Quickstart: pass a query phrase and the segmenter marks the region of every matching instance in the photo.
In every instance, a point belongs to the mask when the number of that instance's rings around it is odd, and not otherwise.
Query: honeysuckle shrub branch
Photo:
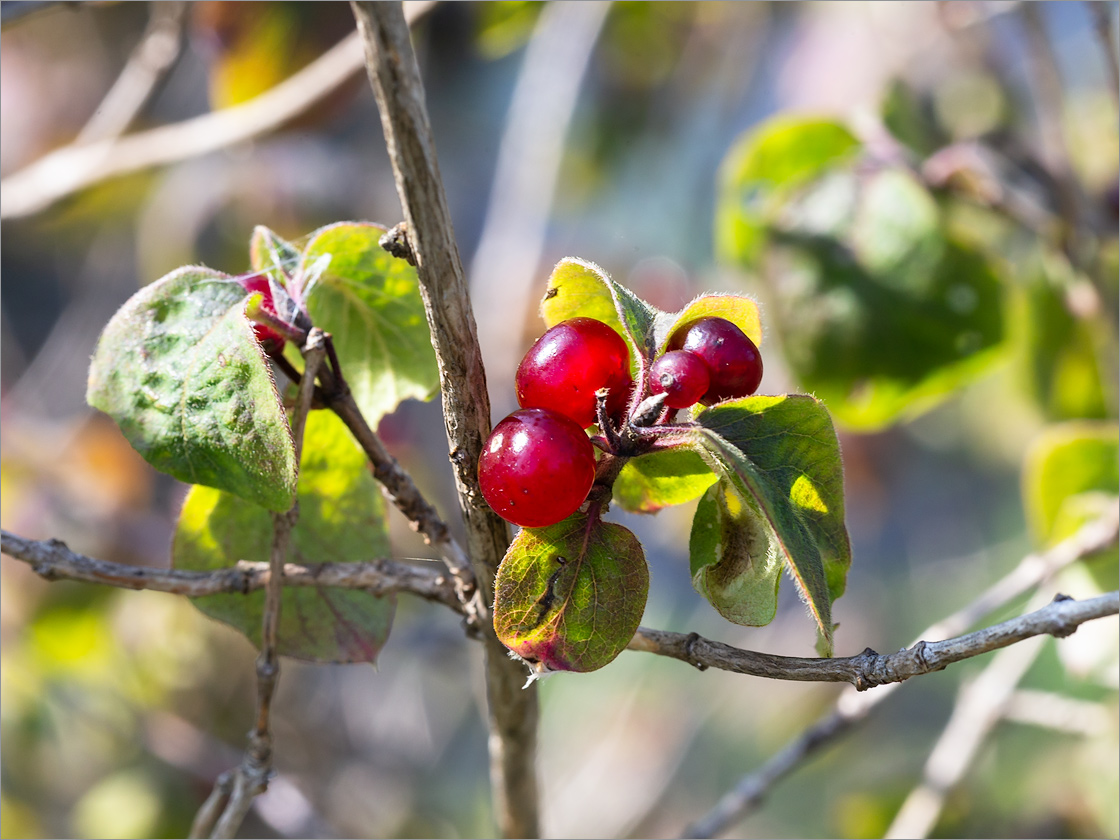
[[[272,512],[287,510],[297,499],[302,513],[292,532],[287,562],[345,564],[389,555],[385,507],[365,455],[376,456],[374,475],[392,482],[399,505],[402,469],[380,465],[371,426],[405,399],[431,397],[439,377],[413,266],[382,248],[383,227],[350,221],[318,229],[297,246],[260,226],[249,243],[251,272],[237,277],[199,266],[180,268],[135,294],[106,326],[91,364],[88,400],[115,420],[132,445],[155,467],[193,485],[180,512],[171,552],[174,569],[208,571],[267,561]],[[649,372],[679,330],[702,319],[721,318],[756,345],[763,342],[758,310],[751,298],[728,295],[703,296],[675,314],[657,311],[586,260],[565,259],[552,272],[541,310],[547,328],[576,318],[592,319],[622,342],[633,385],[621,409],[608,419],[609,392],[597,394],[596,423],[577,435],[599,449],[592,488],[580,510],[548,527],[522,528],[498,571],[493,621],[500,639],[537,670],[593,670],[611,661],[632,640],[644,610],[649,579],[642,546],[628,529],[603,519],[611,504],[648,514],[668,505],[700,499],[690,541],[690,574],[697,589],[723,615],[737,624],[762,625],[773,619],[781,570],[789,570],[819,630],[821,654],[832,655],[831,604],[843,591],[850,555],[843,511],[843,484],[838,444],[826,409],[805,395],[750,396],[679,411],[664,406],[665,393],[652,393]],[[373,661],[389,635],[394,609],[393,594],[285,587],[277,645],[282,654],[320,662]],[[293,388],[273,371],[298,376],[299,347],[312,326],[328,333],[330,351],[316,390],[320,408],[308,417],[302,458],[297,462],[285,409]],[[259,642],[263,597],[218,593],[192,598],[198,608]],[[411,505],[401,505],[432,541],[447,540],[445,528],[410,482]],[[468,606],[473,595],[463,554],[456,547],[447,566],[460,575],[460,600]]]

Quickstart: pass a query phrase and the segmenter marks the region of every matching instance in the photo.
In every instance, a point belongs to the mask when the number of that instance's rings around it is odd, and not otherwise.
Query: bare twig
[[[1050,729],[1062,733],[1090,738],[1104,736],[1114,725],[1114,717],[1106,703],[1087,701],[1050,692],[1026,689],[1020,689],[1011,696],[1004,710],[1004,719],[1010,722]]]
[[[244,820],[256,796],[266,791],[272,770],[271,705],[279,675],[278,647],[278,630],[282,603],[283,573],[292,531],[298,519],[298,501],[286,512],[273,514],[273,537],[270,550],[269,573],[262,619],[261,649],[256,661],[257,683],[256,721],[241,763],[234,771],[225,806],[210,832],[211,838],[232,838]],[[305,360],[305,368],[300,382],[296,406],[290,419],[297,464],[302,453],[304,431],[314,391],[315,380],[326,353],[322,330],[313,327],[301,352]],[[202,806],[207,818],[216,810],[211,797]],[[204,831],[207,827],[205,819],[197,818],[194,826]],[[220,777],[217,786],[224,792],[227,787],[226,780]]]
[[[799,767],[819,749],[849,731],[898,688],[901,683],[893,683],[861,694],[853,687],[846,688],[837,699],[834,709],[796,737],[755,771],[742,777],[711,811],[689,826],[684,833],[685,837],[713,837],[757,807],[776,783]],[[919,638],[935,640],[962,632],[987,615],[1026,593],[1066,566],[1116,543],[1120,520],[1120,510],[1115,505],[1102,517],[1084,526],[1075,534],[1044,553],[1029,555],[1011,572],[962,609],[923,631]]]
[[[121,72],[93,115],[74,140],[75,146],[119,137],[134,120],[180,55],[183,39],[182,25],[187,6],[184,0],[150,3],[151,17],[138,45],[134,48]]]
[[[471,623],[477,625],[485,610],[468,557],[434,507],[419,490],[410,476],[387,450],[380,438],[367,422],[348,388],[340,387],[330,369],[323,367],[318,374],[323,387],[319,393],[324,401],[344,423],[368,457],[375,477],[383,486],[390,499],[408,520],[411,527],[425,537],[427,543],[440,553],[454,579],[459,598]]]
[[[924,768],[922,782],[910,793],[884,836],[888,838],[926,838],[934,827],[942,811],[947,794],[961,781],[982,745],[1001,717],[1015,689],[1042,650],[1043,637],[1036,637],[999,653],[977,678],[962,687],[951,717],[931,753]]]
[[[240,143],[279,128],[301,114],[355,76],[363,66],[362,44],[356,33],[346,38],[318,59],[273,88],[245,103],[184,121],[119,138],[57,149],[0,182],[0,218],[16,218],[38,213],[64,197],[109,178],[202,155]],[[408,4],[407,16],[414,20],[434,4],[427,2]]]
[[[6,531],[0,531],[0,547],[6,555],[29,564],[38,575],[49,581],[68,580],[134,590],[148,590],[193,597],[225,593],[245,594],[265,588],[271,579],[270,564],[241,561],[231,567],[209,571],[168,570],[110,562],[75,553],[59,540],[41,541],[29,540]],[[282,584],[286,587],[325,587],[360,590],[376,595],[407,593],[444,605],[459,613],[464,611],[453,582],[441,567],[433,563],[422,564],[379,558],[360,563],[284,564]]]
[[[948,665],[1043,634],[1065,636],[1083,622],[1120,613],[1120,595],[1114,592],[1084,601],[1062,600],[1036,611],[963,636],[932,642],[920,641],[893,654],[881,655],[869,649],[855,656],[827,659],[785,657],[738,649],[691,634],[682,634],[640,628],[628,648],[672,657],[701,668],[713,668],[774,679],[825,682],[846,682],[861,691],[944,669]]]
[[[376,97],[417,272],[439,368],[444,415],[456,483],[467,534],[467,550],[486,607],[492,602],[494,574],[509,542],[508,526],[483,503],[477,484],[476,464],[490,426],[490,408],[476,328],[440,175],[419,72],[399,3],[351,2],[366,49],[368,75]],[[535,687],[522,691],[523,667],[508,658],[487,620],[483,625],[492,782],[497,822],[505,836],[537,836],[539,821],[535,765],[538,701]]]

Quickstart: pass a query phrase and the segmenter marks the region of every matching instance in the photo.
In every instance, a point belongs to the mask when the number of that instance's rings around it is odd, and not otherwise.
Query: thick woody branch
[[[508,544],[508,527],[482,501],[475,468],[490,426],[490,409],[484,369],[466,283],[439,170],[421,79],[400,4],[385,2],[351,2],[365,48],[368,74],[377,102],[406,226],[408,247],[416,267],[439,370],[444,417],[460,505],[467,533],[467,549],[485,606],[492,603],[494,575]],[[489,621],[482,622],[490,735],[491,774],[497,820],[504,836],[538,836],[539,828],[535,763],[538,702],[535,689],[522,690],[523,668],[508,658]]]
[[[1004,647],[1037,635],[1067,636],[1086,621],[1117,614],[1120,609],[1120,594],[1113,592],[1084,601],[1062,598],[1041,609],[967,635],[943,641],[929,642],[923,641],[892,654],[882,655],[868,649],[856,656],[827,659],[785,657],[739,649],[692,634],[682,634],[640,628],[628,648],[671,657],[704,669],[711,667],[738,673],[783,680],[849,683],[860,691],[886,684],[902,682],[913,677],[944,669],[948,665]]]
[[[0,531],[0,547],[6,555],[29,564],[40,577],[50,581],[69,580],[135,590],[149,590],[192,597],[226,593],[246,594],[265,588],[272,578],[269,563],[242,561],[233,566],[208,572],[157,569],[110,562],[75,553],[59,540],[39,541],[29,540],[6,531]],[[379,558],[360,563],[284,564],[282,584],[286,587],[326,587],[363,590],[375,595],[407,593],[444,605],[461,614],[464,608],[457,595],[453,580],[436,564],[419,564]]]

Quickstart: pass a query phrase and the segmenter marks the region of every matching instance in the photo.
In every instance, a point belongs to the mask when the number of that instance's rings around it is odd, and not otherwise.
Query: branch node
[[[416,266],[416,259],[409,236],[407,222],[400,222],[380,237],[379,244],[383,249],[393,256],[404,260],[414,267]]]
[[[695,643],[701,639],[697,632],[691,632],[687,637],[685,641],[685,650],[688,662],[702,672],[707,670],[709,666],[704,663],[699,661],[694,651]]]

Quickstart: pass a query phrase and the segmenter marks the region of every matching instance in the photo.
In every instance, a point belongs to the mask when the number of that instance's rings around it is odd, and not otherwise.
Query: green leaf
[[[858,261],[871,275],[893,278],[893,282],[904,291],[923,298],[928,297],[936,275],[937,264],[946,246],[940,228],[939,210],[931,195],[910,173],[899,169],[888,169],[869,176],[864,183],[857,216],[852,231],[853,246]]]
[[[640,370],[640,359],[653,357],[655,343],[654,323],[659,311],[647,304],[627,289],[614,282],[603,269],[593,263],[576,258],[565,258],[558,263],[550,276],[546,293],[541,305],[541,315],[548,327],[576,317],[587,317],[602,321],[620,333],[630,346],[632,369],[636,372]]]
[[[709,488],[700,501],[692,526],[689,545],[691,574],[695,589],[707,599],[723,617],[737,624],[749,626],[764,626],[772,621],[776,613],[778,591],[783,563],[760,516],[745,502],[728,482],[723,481]]]
[[[929,409],[956,389],[986,372],[1003,357],[1002,283],[986,256],[969,246],[947,239],[940,257],[928,272],[874,274],[852,258],[849,249],[830,239],[778,234],[777,270],[773,283],[776,304],[771,310],[781,331],[786,358],[802,386],[824,400],[837,419],[849,427],[871,431]]]
[[[1047,428],[1032,444],[1025,458],[1023,480],[1024,500],[1032,533],[1041,544],[1052,544],[1068,536],[1082,524],[1076,517],[1063,516],[1063,509],[1080,494],[1103,493],[1114,497],[1120,487],[1120,428],[1115,422],[1099,421],[1072,421]]]
[[[674,448],[633,458],[623,468],[613,486],[613,498],[624,510],[642,513],[653,513],[666,506],[685,503],[699,497],[717,480],[717,476],[696,452],[682,448]]]
[[[696,418],[699,428],[691,433],[690,442],[730,483],[739,494],[761,517],[774,539],[775,548],[788,567],[818,625],[827,649],[832,649],[831,602],[843,594],[850,561],[850,544],[844,520],[843,475],[838,442],[827,410],[816,399],[803,395],[765,397],[759,396],[723,402],[700,413]]]
[[[668,340],[678,328],[692,321],[705,317],[720,317],[730,321],[741,329],[757,346],[762,347],[763,335],[758,307],[753,299],[741,295],[717,294],[702,296],[694,300],[678,313],[665,319],[668,325],[664,331],[659,330],[658,351],[663,352]]]
[[[113,418],[133,447],[154,467],[182,481],[218,488],[277,512],[289,509],[294,498],[297,468],[290,430],[266,362],[244,311],[246,292],[237,282],[218,272],[199,266],[177,270],[139,291],[113,316],[101,336],[90,367],[87,401]]]
[[[299,519],[292,532],[287,562],[309,563],[366,561],[389,554],[385,509],[378,484],[370,475],[364,454],[354,444],[342,422],[329,412],[317,411],[309,414],[298,489]],[[373,662],[389,634],[396,600],[351,590],[300,587],[283,590],[278,641],[279,653],[315,662]],[[222,492],[195,486],[182,508],[172,550],[174,568],[205,571],[231,566],[239,561],[268,562],[272,533],[272,517],[267,511]],[[222,594],[192,599],[197,607],[208,615],[233,626],[259,647],[265,592],[259,591],[247,595]]]
[[[715,223],[717,252],[721,259],[753,268],[764,243],[766,226],[785,201],[799,188],[828,171],[852,159],[860,150],[859,140],[842,124],[828,119],[783,116],[769,120],[743,136],[728,154],[721,168],[719,194]]]
[[[303,293],[312,322],[332,335],[346,379],[363,414],[372,427],[407,398],[428,399],[438,386],[438,371],[414,267],[384,251],[377,242],[385,229],[367,223],[338,223],[314,232],[302,257],[301,272],[308,272],[319,261],[329,257],[329,264],[314,284]]]
[[[259,225],[254,228],[250,241],[250,263],[253,271],[261,273],[270,272],[276,281],[283,284],[287,275],[291,275],[298,268],[301,258],[301,253],[298,248],[265,226]]]
[[[1075,317],[1070,310],[1066,292],[1089,279],[1076,273],[1065,259],[1057,254],[1043,252],[1025,273],[1027,282],[1022,285],[1012,322],[1016,327],[1016,338],[1028,388],[1048,417],[1057,420],[1086,418],[1101,419],[1110,415],[1104,387],[1109,377],[1101,362],[1107,353],[1115,354],[1115,344],[1109,340],[1103,320]]]
[[[629,529],[578,513],[556,525],[540,529],[523,529],[513,541],[498,571],[495,583],[494,627],[500,641],[541,673],[558,670],[589,672],[608,664],[626,647],[641,621],[648,590],[648,571],[641,546]]]

